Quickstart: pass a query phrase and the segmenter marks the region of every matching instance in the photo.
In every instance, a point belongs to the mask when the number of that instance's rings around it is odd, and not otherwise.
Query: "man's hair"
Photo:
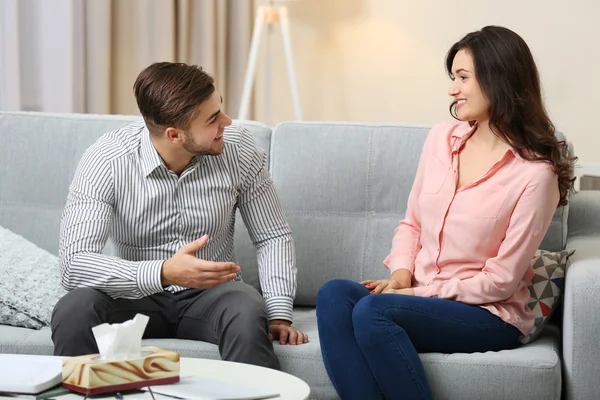
[[[133,86],[134,92],[139,110],[151,134],[160,134],[161,128],[173,127],[185,130],[189,128],[190,123],[197,115],[200,104],[211,96],[215,92],[214,79],[200,67],[196,65],[189,65],[182,63],[158,62],[150,65],[139,74]]]

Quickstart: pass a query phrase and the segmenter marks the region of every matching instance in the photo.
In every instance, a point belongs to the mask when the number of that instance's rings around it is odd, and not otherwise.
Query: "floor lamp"
[[[268,28],[270,33],[274,25],[279,25],[284,49],[290,90],[293,104],[295,119],[302,120],[302,114],[299,99],[293,60],[289,29],[289,20],[287,7],[283,6],[275,6],[273,1],[269,1],[269,5],[259,6],[255,20],[244,84],[238,119],[243,120],[247,119],[251,99],[252,89],[256,73],[256,65],[263,29]],[[270,77],[268,75],[266,96],[267,110],[270,119]],[[267,51],[267,71],[270,76],[270,52],[271,51]]]

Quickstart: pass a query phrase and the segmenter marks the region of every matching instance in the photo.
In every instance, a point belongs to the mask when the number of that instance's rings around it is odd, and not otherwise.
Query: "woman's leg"
[[[432,397],[418,353],[432,352],[453,353],[464,353],[490,351],[514,348],[519,345],[520,332],[486,310],[479,307],[444,299],[417,297],[397,294],[382,294],[368,296],[359,301],[355,308],[352,316],[355,336],[360,347],[381,390],[387,400],[400,399],[431,399]]]
[[[358,301],[369,295],[370,291],[364,286],[352,281],[339,279],[328,282],[322,286],[317,295],[317,319],[320,345],[323,359],[328,375],[341,399],[356,399],[365,400],[382,398],[382,394],[365,358],[359,348],[354,335],[352,319],[353,310]]]

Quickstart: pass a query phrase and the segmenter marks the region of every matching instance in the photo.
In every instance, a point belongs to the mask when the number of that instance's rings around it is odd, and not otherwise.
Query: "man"
[[[102,323],[121,323],[140,313],[150,316],[144,338],[171,338],[199,340],[218,344],[222,359],[279,369],[272,342],[302,344],[308,342],[308,336],[291,327],[293,301],[296,289],[296,273],[293,241],[270,176],[265,166],[265,153],[255,147],[251,134],[242,128],[230,126],[233,120],[220,110],[222,99],[210,76],[197,66],[165,62],[153,64],[140,73],[134,85],[135,98],[144,120],[104,135],[84,153],[70,189],[61,224],[60,252],[62,283],[68,292],[56,305],[52,318],[52,335],[56,355],[69,356],[98,352],[91,328]],[[253,288],[237,279],[242,269],[232,261],[235,213],[238,207],[257,249],[261,286],[264,298]],[[118,256],[100,254],[109,236]]]

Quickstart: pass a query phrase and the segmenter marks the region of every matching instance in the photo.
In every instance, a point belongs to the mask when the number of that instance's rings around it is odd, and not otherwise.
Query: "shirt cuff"
[[[137,270],[137,284],[139,289],[143,296],[147,296],[164,291],[162,284],[161,277],[162,266],[165,260],[157,260],[155,261],[143,261],[139,262]]]
[[[414,271],[414,261],[412,257],[408,256],[395,256],[389,255],[383,262],[385,266],[389,269],[391,275],[395,271],[401,269],[405,269],[413,273]]]
[[[438,297],[438,290],[439,286],[437,285],[433,285],[429,286],[425,286],[417,287],[413,288],[415,297],[416,296],[423,297]]]
[[[266,298],[265,301],[269,320],[279,319],[288,321],[293,323],[293,298],[285,296],[276,296],[274,297]]]

